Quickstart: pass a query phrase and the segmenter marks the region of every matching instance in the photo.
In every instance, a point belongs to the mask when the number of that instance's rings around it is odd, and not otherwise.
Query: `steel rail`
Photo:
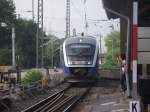
[[[51,100],[45,104],[41,107],[40,107],[36,110],[33,112],[43,112],[51,106],[59,100],[57,99],[59,99],[65,94],[61,93],[63,94],[59,94]]]
[[[60,102],[46,112],[58,112],[56,111],[60,109],[61,107],[62,109],[62,105],[63,106],[67,103],[71,101],[75,96],[69,96],[65,98]]]
[[[47,102],[49,102],[49,100],[55,99],[55,96],[56,98],[58,94],[58,97],[60,93],[61,94],[65,91],[71,87],[72,86],[68,86],[68,87],[58,92],[57,92],[43,100],[38,103],[37,103],[34,105],[20,112],[34,112],[35,111],[36,112],[37,109],[42,108],[43,105],[46,105]]]
[[[85,92],[84,92],[75,99],[67,108],[65,108],[63,112],[70,112],[73,107],[77,105],[78,102],[79,104],[79,101],[85,97],[89,92],[92,87],[88,87]]]
[[[52,95],[36,104],[30,107],[23,111],[21,112],[59,112],[57,111],[62,112],[67,112],[71,111],[72,108],[78,103],[79,103],[79,99],[80,101],[83,97],[84,98],[85,95],[88,94],[89,90],[90,92],[91,87],[86,88],[86,90],[80,92],[82,93],[74,94],[67,94],[66,90],[67,90],[72,86],[67,87],[69,88],[65,88],[65,89],[58,92],[53,95]]]

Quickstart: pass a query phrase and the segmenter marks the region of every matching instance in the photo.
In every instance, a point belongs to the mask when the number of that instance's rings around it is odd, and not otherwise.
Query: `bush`
[[[116,69],[120,67],[120,66],[117,62],[117,61],[116,57],[112,57],[111,53],[112,54],[110,51],[109,53],[107,53],[106,57],[105,55],[105,60],[103,64],[102,63],[102,68],[105,69]]]
[[[25,78],[21,79],[21,83],[24,85],[33,84],[40,80],[42,80],[42,78],[43,76],[41,71],[37,70],[31,70],[27,71],[27,72],[24,77]]]

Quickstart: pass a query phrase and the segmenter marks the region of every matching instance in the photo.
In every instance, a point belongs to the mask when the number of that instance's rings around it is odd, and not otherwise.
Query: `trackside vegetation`
[[[119,53],[120,55],[120,32],[116,31],[113,32],[109,33],[111,34],[108,34],[105,40],[105,44],[107,51],[104,61],[104,65],[103,63],[102,68],[107,69],[115,69],[119,68],[120,65],[117,63],[117,57],[116,57]]]
[[[21,84],[25,85],[29,85],[30,83],[30,85],[36,83],[41,80],[42,80],[43,76],[41,71],[37,70],[28,70],[25,75],[21,80]]]

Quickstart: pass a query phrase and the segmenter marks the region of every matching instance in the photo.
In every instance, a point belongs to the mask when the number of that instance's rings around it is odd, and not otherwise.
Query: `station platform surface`
[[[129,100],[119,93],[115,93],[105,96],[101,95],[103,96],[99,96],[99,98],[96,103],[96,104],[92,106],[91,112],[129,112]]]
[[[119,81],[114,84],[108,81],[103,85],[101,84],[100,84],[101,86],[100,87],[96,87],[92,88],[91,92],[89,94],[85,99],[85,100],[82,101],[82,104],[81,102],[79,107],[78,105],[73,112],[129,112],[129,103],[131,99],[130,99],[122,92],[120,87],[119,86]],[[103,86],[105,85],[106,85],[107,86]]]

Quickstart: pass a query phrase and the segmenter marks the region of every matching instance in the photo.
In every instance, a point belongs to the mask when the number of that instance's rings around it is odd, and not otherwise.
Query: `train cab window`
[[[67,46],[67,55],[91,55],[95,52],[92,51],[94,51],[94,47],[92,45],[88,45],[84,44],[82,45],[71,45]]]
[[[93,62],[94,57],[95,49],[94,45],[84,44],[77,44],[73,45],[73,44],[66,47],[67,51],[66,50],[69,64],[83,64],[81,65],[88,64],[92,64]]]

